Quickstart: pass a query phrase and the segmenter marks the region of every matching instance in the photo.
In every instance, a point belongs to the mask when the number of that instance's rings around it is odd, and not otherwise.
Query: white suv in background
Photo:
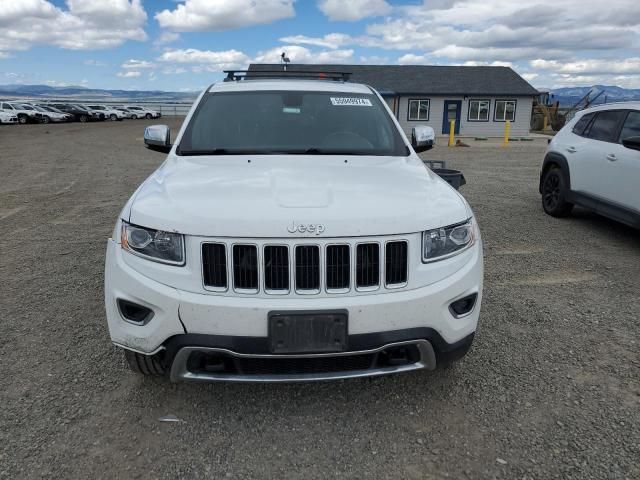
[[[480,313],[483,279],[482,246],[478,226],[468,202],[452,187],[427,167],[416,153],[430,147],[418,130],[413,148],[383,98],[370,87],[321,74],[316,80],[297,78],[289,71],[280,79],[249,79],[230,72],[230,80],[207,87],[193,106],[172,146],[167,125],[147,127],[144,140],[149,148],[168,153],[166,160],[135,192],[122,211],[107,245],[104,300],[112,343],[123,348],[130,368],[145,375],[170,375],[171,380],[300,381],[372,376],[442,366],[464,356],[471,346]]]
[[[6,112],[0,110],[0,124],[17,124],[18,122],[18,118],[15,114]]]
[[[550,215],[558,217],[569,215],[575,204],[602,215],[640,229],[640,108],[640,102],[628,102],[595,107],[579,112],[549,143],[541,171],[539,189],[542,196],[543,210]]]
[[[109,106],[90,104],[92,105],[86,105],[87,108],[102,113],[106,119],[113,121],[122,120],[126,118],[126,116],[124,112],[108,107]]]
[[[0,110],[13,115],[17,117],[20,124],[35,123],[41,123],[42,114],[30,106],[15,102],[0,102]]]
[[[130,118],[137,119],[145,118],[147,119],[158,118],[162,117],[160,113],[154,110],[149,109],[145,107],[139,106],[128,106],[128,105],[124,107],[131,112],[133,116]]]

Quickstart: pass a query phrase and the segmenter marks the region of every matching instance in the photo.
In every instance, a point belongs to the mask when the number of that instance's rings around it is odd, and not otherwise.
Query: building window
[[[469,100],[468,121],[489,121],[490,100]]]
[[[494,120],[498,122],[511,121],[511,122],[515,121],[516,100],[495,100],[495,107]]]
[[[408,118],[409,121],[429,121],[429,115],[430,99],[409,99]]]

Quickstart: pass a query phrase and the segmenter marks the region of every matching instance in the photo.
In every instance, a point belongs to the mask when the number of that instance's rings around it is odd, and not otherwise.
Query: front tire
[[[82,123],[86,123],[88,120],[88,116],[83,114],[84,115],[80,115],[79,120]]]
[[[146,119],[151,119],[153,118],[152,114],[148,113],[145,116]]]
[[[135,120],[138,118],[136,114],[134,114],[130,117]]]
[[[563,172],[558,166],[553,166],[546,171],[543,179],[542,188],[542,205],[545,213],[554,217],[565,217],[570,214],[574,206],[572,203],[567,201],[567,197],[569,192],[568,185]]]
[[[145,355],[125,349],[124,354],[125,358],[130,369],[136,373],[146,376],[165,376],[166,371],[157,355]]]
[[[109,117],[110,120],[113,121],[117,121],[117,115],[113,114],[112,113]]]
[[[46,116],[43,116],[41,120],[41,123],[46,124],[50,123],[50,117]]]
[[[22,114],[18,116],[18,122],[23,125],[28,123],[28,117],[25,115]]]

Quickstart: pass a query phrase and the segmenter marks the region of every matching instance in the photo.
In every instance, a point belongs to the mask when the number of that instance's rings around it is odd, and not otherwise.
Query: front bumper
[[[463,267],[444,279],[423,287],[401,291],[352,296],[313,298],[297,298],[237,296],[225,296],[179,290],[151,279],[131,267],[124,257],[127,253],[113,240],[109,240],[105,268],[105,299],[108,323],[112,341],[115,345],[147,355],[161,355],[174,380],[284,381],[316,380],[379,375],[423,368],[431,369],[446,359],[449,352],[462,342],[467,350],[476,328],[481,304],[483,266],[480,242],[465,253],[468,258]],[[303,374],[289,371],[277,375],[248,373],[237,363],[249,359],[277,362],[285,358],[322,357],[335,359],[342,354],[311,355],[307,356],[271,355],[267,343],[269,312],[276,311],[297,311],[348,310],[349,320],[347,356],[369,355],[372,363],[366,368],[318,372],[314,367]],[[221,373],[196,371],[187,367],[192,352],[203,352],[226,357],[235,366]],[[376,365],[375,356],[399,342],[404,342],[417,352],[412,361],[401,365]],[[117,299],[127,300],[154,310],[154,317],[145,325],[136,325],[124,320],[117,306]],[[449,308],[451,302],[474,293],[478,294],[473,310],[460,318],[454,317]]]

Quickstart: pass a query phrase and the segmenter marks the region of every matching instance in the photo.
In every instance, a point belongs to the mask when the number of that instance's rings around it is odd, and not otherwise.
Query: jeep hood
[[[214,156],[180,157],[170,154],[164,164],[142,184],[129,203],[130,211],[123,212],[123,217],[140,226],[201,236],[262,237],[319,236],[323,237],[384,235],[412,233],[460,222],[471,216],[466,203],[459,194],[415,157],[343,156],[296,155],[242,156]],[[294,225],[324,225],[323,232],[289,234]]]

